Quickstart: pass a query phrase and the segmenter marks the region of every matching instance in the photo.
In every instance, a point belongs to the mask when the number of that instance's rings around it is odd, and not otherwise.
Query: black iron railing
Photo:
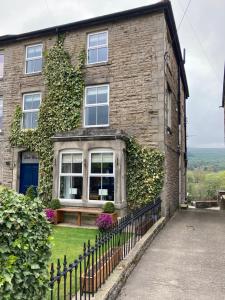
[[[110,275],[121,260],[125,258],[130,251],[140,239],[148,230],[161,216],[161,200],[158,199],[150,204],[120,219],[120,221],[113,225],[112,229],[108,232],[97,235],[94,245],[90,245],[90,241],[84,244],[83,253],[76,259],[72,263],[68,264],[67,260],[65,255],[62,265],[59,259],[55,268],[53,263],[51,264],[50,279],[49,285],[50,289],[49,299],[64,300],[68,299],[72,300],[83,299],[89,299],[94,296],[94,295],[105,281]]]

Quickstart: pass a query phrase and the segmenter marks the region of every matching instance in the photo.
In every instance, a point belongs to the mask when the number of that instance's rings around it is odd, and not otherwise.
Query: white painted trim
[[[87,65],[93,65],[101,63],[105,63],[108,62],[108,31],[106,30],[104,31],[102,31],[90,33],[87,36]],[[107,47],[107,59],[105,60],[95,62],[91,63],[89,63],[88,59],[89,49],[95,49],[104,48],[102,47]],[[102,33],[106,33],[106,44],[103,44],[99,46],[100,45],[90,47],[89,44],[89,37],[95,35],[100,34]]]
[[[84,122],[83,124],[85,128],[96,127],[108,127],[109,125],[109,120],[110,108],[109,103],[110,91],[109,84],[104,84],[100,85],[96,85],[86,86],[85,89],[84,97],[83,114],[83,118]],[[92,107],[105,106],[108,105],[108,122],[107,124],[91,125],[86,125],[86,108],[88,107]],[[86,104],[87,92],[87,90],[92,88],[96,88],[96,92],[97,92],[97,88],[101,88],[99,87],[107,87],[107,101],[106,103],[94,104]]]
[[[94,150],[89,151],[88,160],[88,181],[87,194],[87,198],[88,202],[93,203],[101,203],[103,204],[108,201],[115,203],[115,151],[111,149],[103,148],[99,148]],[[90,178],[92,177],[110,177],[114,178],[114,199],[113,201],[107,200],[93,200],[89,198],[90,186]],[[112,153],[113,155],[113,173],[111,174],[96,174],[98,173],[91,174],[91,154],[94,153]]]
[[[59,200],[63,202],[64,201],[72,201],[78,203],[84,201],[81,199],[74,199],[60,198],[60,186],[61,176],[65,176],[82,177],[83,179],[84,169],[84,158],[83,151],[76,149],[67,149],[69,150],[64,150],[60,152],[59,167],[58,187],[58,196]],[[81,154],[82,156],[82,173],[62,173],[61,171],[62,159],[62,155],[64,154]],[[84,187],[83,180],[82,183],[82,197],[83,195]]]
[[[43,71],[41,70],[42,71],[32,72],[27,72],[27,61],[36,60],[41,58],[42,60],[42,64],[43,62],[43,44],[41,43],[37,44],[35,44],[26,46],[25,55],[25,72],[26,76],[28,74],[35,74],[40,73]],[[39,56],[31,58],[27,58],[27,52],[28,48],[36,47],[37,46],[41,46],[41,56]]]

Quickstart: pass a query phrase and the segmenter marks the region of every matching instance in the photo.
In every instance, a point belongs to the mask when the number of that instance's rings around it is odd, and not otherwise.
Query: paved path
[[[139,299],[144,300],[225,300],[225,213],[206,210],[189,210],[179,212],[169,221],[164,229],[159,234],[148,249],[132,273],[117,300]]]

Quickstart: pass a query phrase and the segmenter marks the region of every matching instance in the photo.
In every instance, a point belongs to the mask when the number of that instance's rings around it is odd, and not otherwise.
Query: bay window
[[[103,151],[96,152],[95,151],[90,153],[90,158],[89,165],[90,163],[89,172],[89,200],[93,200],[114,201],[114,176],[115,178],[114,171],[114,156],[113,152]]]
[[[83,157],[82,153],[78,152],[72,153],[74,152],[70,153],[63,153],[61,154],[60,175],[60,198],[63,199],[82,199],[83,181]]]

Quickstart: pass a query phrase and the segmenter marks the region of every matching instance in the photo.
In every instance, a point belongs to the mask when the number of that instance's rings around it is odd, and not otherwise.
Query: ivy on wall
[[[58,132],[69,131],[78,127],[80,123],[81,115],[80,117],[84,86],[84,78],[82,70],[83,68],[85,55],[83,50],[80,54],[76,68],[71,63],[69,54],[64,50],[63,39],[59,39],[54,46],[50,49],[46,55],[44,72],[44,76],[47,93],[45,98],[40,107],[38,123],[37,129],[33,130],[31,129],[27,130],[21,129],[22,110],[20,106],[17,106],[11,128],[11,132],[10,141],[12,146],[21,147],[25,148],[30,151],[35,151],[39,157],[39,187],[38,191],[40,196],[45,203],[51,200],[52,195],[53,171],[53,144],[51,137]]]
[[[141,146],[134,138],[130,138],[127,142],[127,199],[128,205],[130,209],[135,209],[147,204],[153,200],[158,197],[163,187],[164,169],[164,155],[156,149],[152,149]]]

